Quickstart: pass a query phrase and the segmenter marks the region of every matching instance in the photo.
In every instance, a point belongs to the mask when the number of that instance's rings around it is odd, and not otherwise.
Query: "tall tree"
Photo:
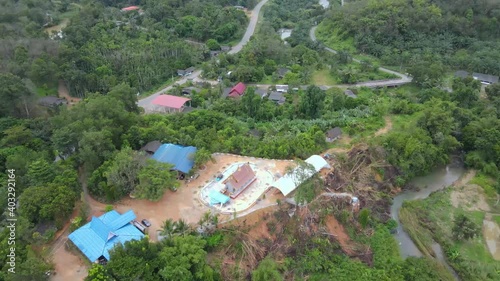
[[[326,94],[323,90],[316,86],[309,86],[303,94],[300,99],[299,106],[299,111],[304,117],[308,119],[313,119],[321,117],[321,111],[324,106],[324,102]]]
[[[138,91],[134,88],[130,87],[129,85],[125,83],[121,83],[112,88],[108,95],[120,101],[124,104],[125,108],[128,112],[139,113],[139,108],[137,104],[137,95]]]
[[[134,151],[129,147],[126,147],[116,154],[112,161],[112,165],[105,173],[108,186],[113,186],[116,191],[116,194],[121,197],[131,193],[139,182],[138,173],[146,165],[146,156],[141,153]]]
[[[6,117],[10,116],[17,117],[31,117],[31,110],[34,96],[26,86],[22,79],[19,77],[9,73],[2,73],[0,76],[0,99],[2,102],[0,105],[0,117]]]
[[[146,165],[139,171],[138,176],[139,183],[136,186],[133,192],[134,196],[138,198],[151,200],[154,201],[160,200],[167,189],[176,190],[179,185],[179,183],[176,178],[176,173],[169,170],[173,167],[169,164],[163,163],[148,158]]]

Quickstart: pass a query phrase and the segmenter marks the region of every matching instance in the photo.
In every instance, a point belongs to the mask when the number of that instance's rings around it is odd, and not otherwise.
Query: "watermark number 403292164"
[[[14,169],[10,169],[6,171],[8,176],[7,181],[7,194],[8,198],[7,202],[7,229],[9,229],[9,233],[8,242],[9,247],[7,256],[8,272],[11,273],[15,273],[16,259],[16,220],[17,222],[16,213],[16,177]]]

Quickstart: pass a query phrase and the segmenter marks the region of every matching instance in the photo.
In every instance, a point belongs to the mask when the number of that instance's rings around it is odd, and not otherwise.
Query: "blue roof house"
[[[109,252],[115,245],[119,243],[123,244],[128,241],[133,240],[139,240],[143,238],[144,234],[129,222],[135,220],[136,216],[134,212],[130,210],[123,214],[120,214],[114,210],[104,214],[99,217],[92,217],[90,222],[71,233],[68,237],[92,263],[103,257],[107,260],[110,260]]]
[[[194,155],[197,150],[195,147],[191,146],[186,147],[178,145],[172,144],[162,144],[156,151],[151,158],[163,163],[168,163],[174,165],[173,170],[179,171],[186,174],[191,170],[194,165]]]

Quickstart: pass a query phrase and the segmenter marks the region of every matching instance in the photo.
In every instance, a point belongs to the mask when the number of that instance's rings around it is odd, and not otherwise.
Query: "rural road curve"
[[[247,42],[248,42],[255,31],[259,16],[262,6],[266,4],[269,0],[263,0],[256,5],[252,11],[252,12],[249,24],[243,37],[239,43],[233,47],[232,48],[228,53],[229,54],[235,54],[239,52]]]
[[[400,77],[399,79],[377,80],[374,81],[360,82],[351,86],[355,86],[362,87],[360,86],[371,87],[396,86],[406,84],[411,82],[412,78],[404,74],[381,67],[377,68],[381,71],[395,75]],[[310,29],[309,36],[313,42],[317,42],[317,39],[315,33],[317,26],[315,26]],[[337,51],[325,46],[324,49],[332,53],[337,54]],[[360,63],[361,61],[357,59],[353,58],[353,61]]]
[[[231,54],[235,54],[241,51],[244,45],[248,42],[255,31],[259,16],[262,6],[266,4],[270,0],[263,0],[256,5],[252,11],[252,12],[249,24],[243,37],[238,44],[233,47],[228,53]],[[138,106],[144,108],[145,112],[152,111],[153,107],[152,101],[158,96],[167,92],[173,88],[173,85],[170,85],[149,96],[142,99],[138,100]],[[198,81],[202,70],[195,70],[192,74],[177,81],[174,83],[181,85],[185,83],[189,80]]]

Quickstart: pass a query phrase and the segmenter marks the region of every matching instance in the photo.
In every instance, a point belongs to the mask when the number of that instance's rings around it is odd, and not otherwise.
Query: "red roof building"
[[[230,195],[230,197],[234,199],[240,194],[257,179],[257,178],[254,172],[248,164],[245,164],[241,166],[230,176],[224,182],[227,191]]]
[[[246,89],[246,85],[240,82],[232,88],[228,95],[230,97],[241,97]]]
[[[131,11],[138,10],[141,8],[137,6],[130,6],[128,7],[122,8],[121,11]]]
[[[191,100],[192,99],[177,96],[167,95],[159,95],[159,96],[155,98],[152,102],[157,108],[156,112],[157,111],[162,112],[182,112],[185,107],[185,103]]]

